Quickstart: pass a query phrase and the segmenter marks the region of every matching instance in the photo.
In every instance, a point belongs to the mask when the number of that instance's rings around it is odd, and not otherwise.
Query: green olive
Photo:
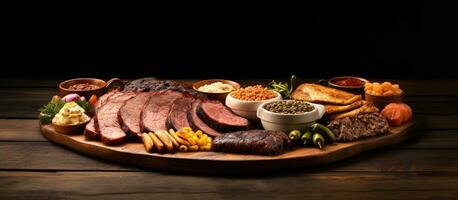
[[[301,132],[298,130],[292,130],[289,134],[289,138],[293,141],[294,141],[298,140],[301,136]]]
[[[318,133],[314,133],[313,136],[313,141],[314,145],[320,149],[322,149],[324,147],[325,143],[325,141],[322,135]]]

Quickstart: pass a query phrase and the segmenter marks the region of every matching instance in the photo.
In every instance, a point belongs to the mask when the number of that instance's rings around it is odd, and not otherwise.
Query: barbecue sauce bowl
[[[59,84],[59,93],[61,97],[62,97],[68,94],[75,93],[88,99],[93,95],[95,95],[98,97],[102,96],[105,92],[111,88],[118,87],[122,89],[124,85],[124,83],[121,79],[117,78],[110,79],[108,82],[106,82],[100,79],[92,78],[75,78],[77,79],[72,79],[64,81]],[[71,86],[76,85],[78,84],[86,84],[95,85],[95,88],[86,90],[77,90],[71,89]]]
[[[328,80],[319,80],[318,83],[319,84],[329,87],[349,92],[355,94],[364,95],[365,91],[364,92],[364,87],[365,83],[369,82],[369,81],[363,78],[351,76],[342,76],[338,77],[335,77]],[[345,82],[347,80],[351,82],[359,83],[361,84],[351,85],[342,85],[341,83]]]

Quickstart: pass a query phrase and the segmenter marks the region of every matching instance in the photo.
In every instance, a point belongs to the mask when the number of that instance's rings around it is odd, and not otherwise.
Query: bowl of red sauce
[[[365,83],[369,82],[369,81],[363,78],[352,76],[342,76],[338,77],[335,77],[328,80],[322,80],[318,81],[318,83],[326,86],[342,90],[356,94],[364,94],[364,87]]]

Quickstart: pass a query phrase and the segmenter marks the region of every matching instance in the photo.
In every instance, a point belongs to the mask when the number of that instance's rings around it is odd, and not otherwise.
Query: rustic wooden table
[[[39,132],[37,119],[37,109],[48,101],[57,91],[56,86],[60,80],[38,80],[0,79],[0,199],[170,199],[245,199],[257,197],[279,199],[297,198],[308,199],[321,199],[325,198],[350,199],[453,199],[458,197],[458,80],[406,80],[398,81],[407,93],[406,102],[413,108],[415,117],[423,127],[418,133],[420,137],[391,146],[361,154],[352,158],[323,166],[254,176],[213,176],[180,174],[128,167],[100,161],[47,141]]]

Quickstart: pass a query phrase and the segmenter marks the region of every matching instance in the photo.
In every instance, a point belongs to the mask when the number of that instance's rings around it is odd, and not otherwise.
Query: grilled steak
[[[215,137],[220,135],[222,134],[207,125],[204,121],[201,120],[197,114],[197,108],[201,101],[202,100],[195,100],[192,104],[190,109],[187,114],[187,118],[190,125],[193,130],[200,130],[209,135]]]
[[[123,130],[139,137],[141,137],[141,129],[140,125],[141,117],[141,111],[149,99],[151,95],[150,93],[141,93],[136,96],[126,101],[119,111],[119,117],[121,121]]]
[[[223,134],[215,138],[212,144],[212,150],[215,151],[235,153],[242,153],[268,155],[272,155],[281,153],[289,147],[291,142],[284,132],[279,131],[257,130],[250,130],[248,131],[241,131]]]
[[[247,130],[249,127],[249,121],[246,119],[238,116],[233,113],[224,105],[218,101],[214,101],[206,100],[208,101],[203,101],[198,105],[197,109],[197,113],[200,118],[208,124],[212,128],[222,132],[238,131],[243,130]]]
[[[376,135],[385,134],[389,132],[389,125],[387,121],[381,114],[377,113],[371,113],[367,114],[361,114],[332,121],[326,126],[332,130],[337,137],[337,141],[343,142],[352,141],[362,138]]]
[[[167,118],[174,101],[179,98],[183,97],[183,93],[172,91],[167,91],[163,92],[153,93],[150,98],[147,102],[141,113],[141,121],[140,125],[143,130],[152,131],[163,130],[167,130],[166,124]]]
[[[181,98],[175,100],[171,108],[169,115],[168,115],[166,124],[168,129],[172,128],[176,130],[183,129],[181,128],[187,127],[191,127],[187,118],[187,114],[191,108],[192,103],[194,100],[194,98],[190,96],[189,97],[185,97]]]
[[[95,122],[95,118],[92,118],[88,124],[86,126],[84,131],[84,135],[88,138],[90,138],[95,139],[100,137],[100,134],[96,131]],[[108,100],[109,98],[115,94],[119,95],[117,94],[120,92],[114,91],[113,91],[100,96],[95,106],[95,111],[99,110]]]
[[[126,136],[125,132],[122,130],[120,122],[118,117],[118,113],[120,109],[125,102],[130,99],[136,95],[135,93],[122,93],[122,95],[118,95],[115,97],[110,97],[107,103],[100,108],[97,113],[95,117],[95,121],[96,125],[95,128],[98,133],[99,131],[102,142],[108,145],[118,143],[123,141]]]

